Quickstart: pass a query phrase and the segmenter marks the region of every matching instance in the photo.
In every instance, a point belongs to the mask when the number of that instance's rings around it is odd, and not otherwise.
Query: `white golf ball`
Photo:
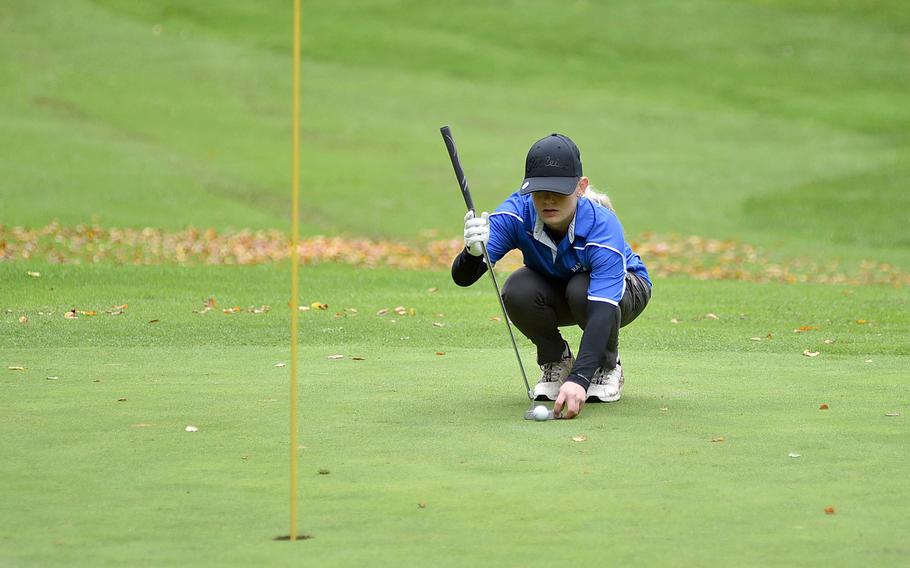
[[[543,405],[538,405],[533,409],[532,414],[533,418],[537,421],[546,421],[549,417],[549,411],[547,407]]]

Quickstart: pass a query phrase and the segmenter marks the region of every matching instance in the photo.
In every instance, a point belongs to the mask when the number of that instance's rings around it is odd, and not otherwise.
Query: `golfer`
[[[537,361],[543,371],[533,393],[536,400],[555,400],[554,413],[570,419],[578,415],[586,401],[611,402],[621,398],[624,377],[618,351],[619,328],[630,324],[644,310],[651,296],[651,283],[644,263],[625,240],[623,230],[607,196],[594,191],[583,173],[579,149],[568,137],[554,133],[534,143],[527,155],[524,180],[519,190],[508,197],[491,215],[485,212],[478,218],[470,211],[464,218],[464,249],[453,262],[452,277],[458,286],[470,286],[488,269],[482,257],[482,242],[494,264],[513,248],[522,250],[524,266],[510,274],[501,293],[511,321],[537,347]],[[560,326],[578,325],[584,330],[576,358],[559,331]]]

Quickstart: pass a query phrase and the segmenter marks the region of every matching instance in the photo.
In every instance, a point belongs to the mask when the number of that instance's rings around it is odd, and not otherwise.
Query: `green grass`
[[[270,541],[287,530],[288,408],[288,359],[288,269],[284,264],[252,267],[64,265],[22,259],[0,266],[0,565],[417,565],[460,566],[595,565],[900,565],[907,556],[908,397],[905,388],[910,339],[910,312],[905,288],[656,280],[652,306],[621,335],[627,388],[619,404],[587,406],[579,420],[541,424],[523,421],[523,389],[489,283],[458,290],[446,273],[305,266],[300,301],[329,303],[329,309],[301,312],[302,413],[300,466],[302,529],[316,538],[292,545]],[[910,270],[910,246],[904,225],[910,142],[910,5],[897,1],[716,0],[616,2],[460,2],[452,6],[411,0],[305,1],[303,24],[303,233],[393,238],[458,237],[463,206],[436,128],[451,123],[478,207],[490,210],[519,183],[528,145],[551,131],[567,132],[580,146],[587,175],[612,196],[628,235],[696,235],[754,243],[776,262],[806,258],[847,267],[866,259]],[[0,0],[0,85],[0,199],[2,226],[97,223],[112,227],[255,229],[289,226],[291,2],[73,0],[55,4]],[[533,377],[533,346],[519,337],[520,348]],[[266,313],[222,313],[220,308],[265,306]],[[415,315],[376,314],[398,306],[413,308]],[[71,308],[99,315],[63,318]],[[198,314],[211,296],[220,309]],[[104,313],[128,303],[122,316]],[[581,333],[565,330],[574,346]]]
[[[905,378],[909,323],[903,290],[661,280],[656,283],[654,304],[622,335],[627,391],[620,404],[587,406],[578,421],[539,424],[522,420],[523,390],[503,326],[488,319],[498,308],[486,281],[464,291],[449,283],[447,274],[321,266],[304,269],[302,300],[327,302],[330,310],[302,312],[302,417],[300,467],[303,529],[317,538],[294,546],[269,541],[287,530],[287,370],[274,364],[287,361],[286,268],[226,268],[58,267],[7,263],[0,266],[0,281],[14,293],[4,297],[0,322],[4,431],[1,499],[19,514],[0,533],[0,560],[17,565],[77,564],[108,565],[139,557],[146,564],[250,565],[302,562],[308,565],[420,564],[514,566],[569,561],[588,565],[606,556],[621,564],[730,565],[854,564],[862,560],[895,565],[906,555],[906,488],[898,472],[908,467]],[[272,305],[268,314],[193,313],[212,294],[225,306]],[[128,302],[125,314],[64,319],[67,309],[98,310]],[[376,315],[377,309],[415,307],[415,316]],[[522,339],[524,361],[533,368],[533,351]],[[357,316],[334,317],[343,307],[358,309]],[[805,324],[819,328],[799,335],[792,330]],[[821,350],[817,359],[801,356],[803,349]],[[43,275],[35,280],[24,273],[37,267]]]
[[[798,252],[829,243],[833,234],[908,266],[910,258],[898,215],[906,201],[898,181],[908,176],[907,148],[910,119],[904,100],[910,84],[906,36],[910,26],[910,9],[901,2],[857,2],[826,5],[754,2],[521,3],[467,2],[452,10],[421,2],[385,1],[350,4],[306,2],[304,23],[303,140],[304,232],[414,237],[431,228],[456,236],[461,206],[436,128],[452,123],[479,207],[492,208],[520,182],[524,154],[532,140],[555,129],[571,134],[579,144],[591,181],[612,193],[629,234],[651,231],[741,238]],[[0,206],[5,224],[39,225],[57,217],[66,225],[97,220],[106,225],[155,226],[275,227],[287,224],[290,9],[288,2],[162,3],[75,0],[58,7],[30,5],[4,11],[0,74],[18,87],[0,94],[0,117],[17,135],[1,143]],[[799,225],[808,199],[818,214]],[[565,37],[564,44],[531,39]]]

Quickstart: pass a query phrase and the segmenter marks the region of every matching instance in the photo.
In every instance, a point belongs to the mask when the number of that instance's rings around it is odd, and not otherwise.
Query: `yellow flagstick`
[[[298,400],[297,373],[298,321],[299,313],[298,304],[299,280],[298,276],[299,206],[300,152],[300,37],[301,4],[299,0],[294,0],[292,95],[292,202],[291,217],[292,221],[290,253],[291,263],[291,334],[290,357],[290,524],[289,539],[294,542],[297,538],[297,422]]]

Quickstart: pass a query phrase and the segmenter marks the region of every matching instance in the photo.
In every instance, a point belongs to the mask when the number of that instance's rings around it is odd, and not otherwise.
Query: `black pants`
[[[566,282],[551,279],[527,267],[522,267],[509,276],[503,287],[502,294],[510,319],[520,331],[534,343],[537,348],[538,365],[560,360],[564,349],[564,341],[558,328],[562,326],[578,325],[584,330],[587,323],[587,293],[590,276],[586,273],[578,273]],[[624,327],[636,319],[648,304],[651,294],[651,286],[642,278],[629,271],[626,276],[624,293],[619,305],[620,327]],[[612,369],[610,363],[618,359],[618,328],[603,331],[610,334],[601,365]]]

